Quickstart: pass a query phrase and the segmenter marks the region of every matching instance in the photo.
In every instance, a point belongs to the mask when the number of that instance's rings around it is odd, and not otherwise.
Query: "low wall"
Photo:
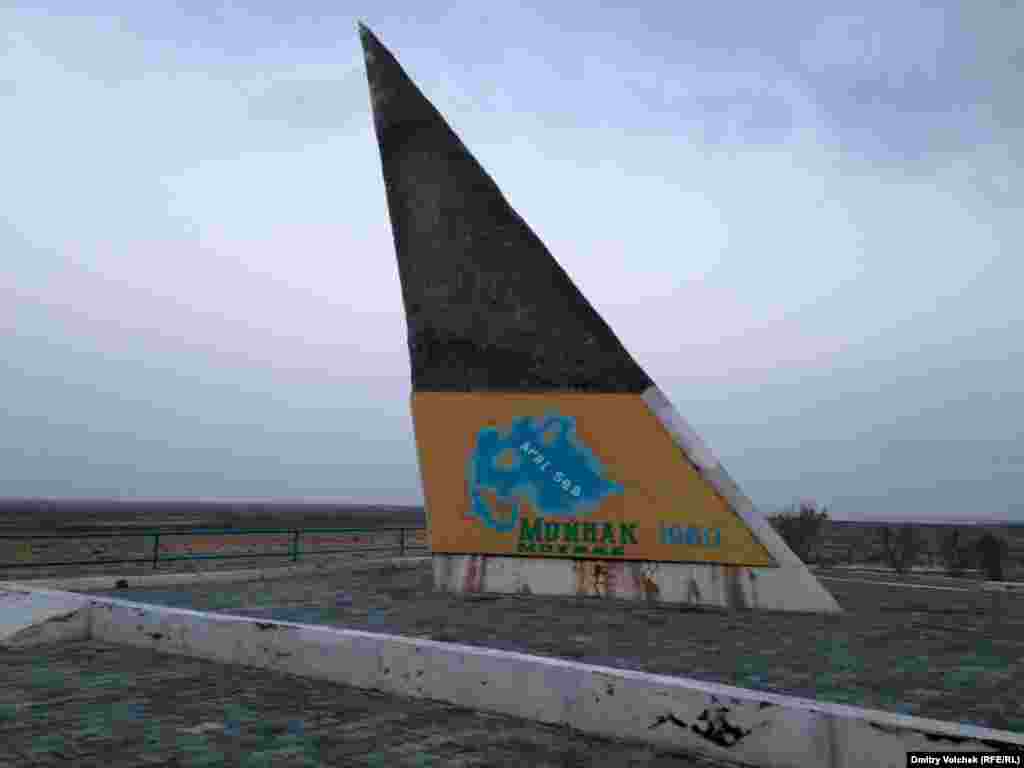
[[[570,661],[413,638],[183,610],[47,590],[10,588],[0,591],[0,644],[21,645],[87,637],[180,655],[248,665],[407,696],[446,701],[464,707],[564,725],[593,734],[772,768],[903,768],[909,750],[999,751],[1024,754],[1024,735],[778,695],[692,680],[582,664]]]

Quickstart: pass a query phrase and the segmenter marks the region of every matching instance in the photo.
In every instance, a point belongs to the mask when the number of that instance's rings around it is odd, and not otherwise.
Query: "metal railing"
[[[17,562],[0,562],[0,569],[142,563],[152,563],[154,571],[163,562],[187,560],[210,560],[267,557],[286,557],[297,563],[302,555],[315,556],[334,554],[354,554],[398,549],[399,556],[404,557],[410,551],[429,551],[428,543],[416,541],[415,533],[426,530],[421,526],[405,527],[364,528],[254,528],[250,529],[203,527],[189,528],[176,528],[122,529],[75,531],[71,529],[61,532],[48,533],[24,532],[0,533],[0,541],[30,542],[34,540],[67,541],[82,539],[116,539],[126,537],[152,537],[152,554],[144,557],[79,560],[39,561],[19,557]],[[198,553],[172,554],[161,553],[161,538],[166,546],[167,538],[189,536],[214,536],[220,538],[277,535],[289,536],[287,552]],[[309,534],[349,535],[356,545],[363,536],[372,542],[379,534],[396,533],[396,543],[379,546],[351,546],[341,549],[322,549],[304,550],[301,546],[303,536]],[[188,544],[177,545],[174,550],[188,549]]]

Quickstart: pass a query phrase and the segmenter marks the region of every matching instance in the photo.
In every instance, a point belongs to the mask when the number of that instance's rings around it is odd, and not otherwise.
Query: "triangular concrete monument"
[[[437,587],[451,591],[597,595],[696,604],[819,612],[840,611],[838,604],[769,525],[597,313],[437,111],[370,30],[360,27],[406,315],[413,384],[412,406]]]

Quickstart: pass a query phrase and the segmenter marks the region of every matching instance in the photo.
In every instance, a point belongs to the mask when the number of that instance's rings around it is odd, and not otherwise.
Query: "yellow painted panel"
[[[696,470],[639,395],[615,394],[422,393],[413,393],[412,406],[432,551],[437,553],[513,555],[541,557],[594,558],[771,566],[775,563],[742,519]]]

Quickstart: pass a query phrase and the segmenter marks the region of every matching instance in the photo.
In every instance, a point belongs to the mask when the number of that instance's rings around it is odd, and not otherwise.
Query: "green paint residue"
[[[67,687],[67,677],[61,672],[45,667],[42,666],[33,668],[30,674],[30,685],[37,687],[56,687],[63,688]]]
[[[258,744],[247,756],[243,764],[246,768],[260,768],[277,764],[281,758],[295,758],[301,756],[303,768],[315,768],[320,765],[318,738],[301,736],[301,722],[290,723],[290,732],[275,735],[271,724],[260,722],[256,729]]]
[[[863,691],[853,689],[847,690],[836,689],[830,691],[827,695],[829,702],[849,705],[854,706],[863,706],[865,703],[865,696]]]
[[[862,670],[863,666],[861,659],[849,651],[848,638],[840,636],[817,642],[817,653],[827,661],[829,669],[816,675],[814,679],[814,688],[818,697],[831,702],[852,705],[864,705],[868,695],[867,691],[852,684],[854,676]]]
[[[930,662],[928,656],[916,656],[910,655],[898,657],[894,663],[895,668],[899,671],[907,675],[919,675],[927,673],[930,668]]]
[[[862,664],[859,658],[850,653],[847,638],[832,639],[831,643],[819,643],[819,652],[823,651],[833,670],[837,672],[853,672],[861,669]]]
[[[272,595],[265,591],[259,593],[253,597],[250,601],[254,606],[263,607],[272,605],[274,601]]]
[[[901,714],[913,714],[919,709],[916,704],[907,703],[897,699],[885,691],[879,691],[873,698],[872,705],[888,711],[892,711]]]
[[[65,740],[63,734],[45,734],[34,739],[31,748],[32,754],[42,754],[65,751]]]
[[[249,753],[242,762],[243,768],[269,768],[280,763],[283,758],[291,758],[290,764],[294,764],[294,758],[302,756],[301,765],[305,768],[319,768],[321,763],[309,753],[308,747],[301,744],[283,746]]]
[[[965,686],[973,687],[977,685],[977,678],[986,674],[990,670],[986,667],[980,666],[966,666],[962,665],[959,669],[948,671],[944,676],[944,685],[948,688],[961,688]]]
[[[112,717],[109,708],[91,707],[82,717],[80,721],[83,727],[72,732],[76,738],[97,738],[108,739],[112,738]]]
[[[143,732],[144,736],[143,741],[143,746],[147,749],[155,750],[160,749],[162,744],[161,729],[159,723],[152,721],[148,721],[144,727]]]
[[[210,596],[209,603],[212,609],[217,609],[236,608],[242,606],[242,596],[236,593],[219,592]]]
[[[231,703],[224,706],[225,719],[229,720],[233,720],[241,722],[252,722],[257,721],[260,717],[257,712],[242,705]]]
[[[766,684],[765,677],[769,669],[769,665],[766,659],[756,656],[744,658],[738,665],[734,677],[736,685],[745,687],[758,688]]]
[[[944,682],[947,688],[959,688],[976,684],[979,677],[998,672],[1003,673],[1011,665],[1008,661],[995,654],[993,643],[989,640],[981,640],[973,651],[962,656],[959,667],[946,673],[944,677]]]
[[[224,755],[216,749],[212,748],[205,736],[198,734],[178,734],[178,748],[187,755],[187,765],[197,768],[211,768],[224,765]]]
[[[127,688],[130,684],[130,678],[126,674],[115,672],[109,672],[107,673],[101,673],[80,675],[79,681],[83,688]]]

